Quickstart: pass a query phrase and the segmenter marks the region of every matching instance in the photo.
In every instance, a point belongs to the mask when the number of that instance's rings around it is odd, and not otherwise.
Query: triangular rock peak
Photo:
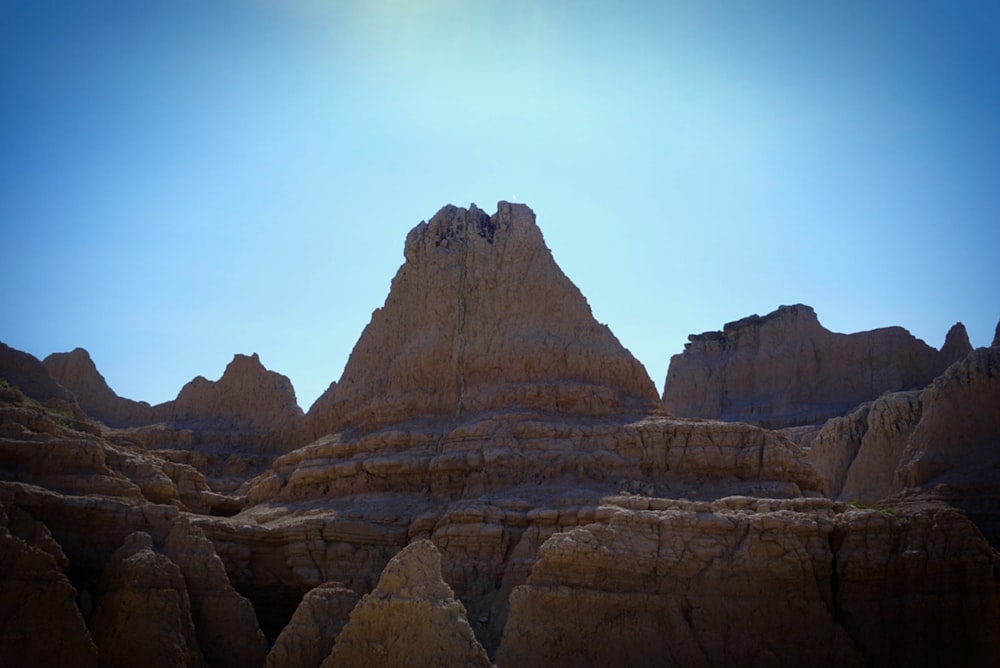
[[[642,366],[605,326],[596,322],[584,296],[557,266],[535,222],[535,214],[526,205],[501,202],[492,217],[476,207],[445,206],[428,222],[422,222],[406,236],[405,261],[393,280],[385,305],[376,311],[352,353],[332,400],[331,425],[371,429],[421,416],[451,416],[514,407],[596,416],[632,409],[647,410],[656,405],[656,389]]]

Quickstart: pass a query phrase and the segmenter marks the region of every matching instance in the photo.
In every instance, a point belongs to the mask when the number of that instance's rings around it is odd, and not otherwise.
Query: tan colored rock
[[[452,590],[441,578],[441,555],[430,541],[421,540],[410,544],[391,560],[382,574],[377,587],[358,603],[336,641],[330,654],[322,664],[323,668],[370,665],[397,666],[492,666],[485,651],[476,639],[467,621],[464,606],[454,598]]]
[[[872,505],[884,498],[917,488],[934,491],[936,498],[946,500],[967,511],[993,545],[1000,545],[1000,488],[995,473],[1000,452],[1000,348],[978,348],[960,362],[953,365],[921,392],[887,394],[871,404],[865,404],[845,417],[828,421],[812,444],[809,458],[826,479],[830,495]]]
[[[303,414],[297,403],[293,387],[287,377],[266,369],[255,352],[252,356],[236,355],[219,380],[214,382],[198,376],[182,388],[170,411],[170,417],[173,421],[182,423],[225,422],[235,427],[263,431],[279,431],[286,428]]]
[[[604,325],[597,324],[584,297],[556,265],[528,206],[501,202],[492,217],[472,205],[469,209],[448,206],[410,232],[405,245],[406,261],[393,280],[389,296],[363,332],[334,391],[333,416],[324,423],[370,430],[389,424],[427,417],[450,417],[517,406],[577,415],[606,415],[630,409],[648,410],[656,404],[655,388],[642,367]]]
[[[163,540],[163,551],[180,569],[184,577],[200,648],[209,664],[217,668],[237,668],[262,665],[268,652],[268,644],[259,628],[252,604],[232,588],[223,563],[211,542],[207,540],[200,528],[181,519],[173,524]]]
[[[527,583],[513,591],[508,620],[497,656],[498,666],[657,665],[713,666],[802,665],[938,665],[952,661],[981,666],[998,651],[998,561],[980,534],[960,513],[943,507],[899,508],[896,514],[855,510],[820,499],[775,501],[736,497],[703,503],[625,497],[610,500],[596,512],[596,523],[552,536],[542,547]]]
[[[831,417],[843,415],[863,402],[873,400],[885,392],[922,388],[954,362],[963,358],[971,349],[965,328],[959,323],[952,327],[940,352],[896,326],[851,334],[833,333],[823,327],[810,306],[783,306],[767,316],[752,316],[726,325],[722,331],[691,335],[683,353],[672,357],[664,388],[663,405],[675,415],[743,421],[773,428],[820,423]]]
[[[111,557],[99,584],[95,610],[90,622],[91,633],[98,648],[102,668],[141,666],[151,667],[207,666],[197,643],[185,581],[180,568],[168,558],[154,551],[152,538],[146,533],[138,532],[128,536],[121,548]]]
[[[359,598],[355,592],[337,583],[326,583],[309,591],[298,606],[291,620],[278,637],[267,657],[265,668],[318,668],[330,653],[336,638],[346,623]]]
[[[36,522],[18,508],[0,503],[0,666],[36,666],[97,667],[97,652],[76,603],[77,592],[70,583],[65,572],[68,563],[61,549],[43,524]],[[8,516],[14,518],[8,527]]]
[[[908,440],[921,417],[921,393],[917,391],[887,393],[875,401],[863,404],[845,416],[829,420],[812,441],[808,455],[809,459],[824,476],[828,493],[831,498],[854,501],[869,505],[897,491],[893,483],[893,479]]]
[[[73,393],[84,412],[89,416],[111,426],[120,427],[147,424],[154,422],[152,407],[148,403],[134,401],[120,397],[110,388],[86,350],[82,348],[77,348],[68,353],[54,353],[44,359],[43,363],[56,381]]]
[[[45,366],[34,356],[6,345],[0,342],[0,378],[35,400],[65,409],[76,417],[80,417],[79,410],[74,395],[54,380]]]

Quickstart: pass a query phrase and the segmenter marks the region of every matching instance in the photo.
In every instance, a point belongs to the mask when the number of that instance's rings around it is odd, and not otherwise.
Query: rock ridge
[[[899,327],[889,327],[851,334],[833,333],[821,325],[813,308],[800,304],[781,307],[766,316],[755,315],[726,324],[722,331],[691,335],[683,353],[672,356],[664,387],[663,405],[675,415],[748,422],[772,428],[822,423],[888,391],[920,389],[972,350],[963,324],[953,325],[940,352]]]

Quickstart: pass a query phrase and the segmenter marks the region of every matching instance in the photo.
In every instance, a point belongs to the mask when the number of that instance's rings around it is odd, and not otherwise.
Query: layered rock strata
[[[543,544],[526,584],[513,590],[509,616],[497,656],[498,666],[658,665],[701,666],[817,665],[824,666],[990,664],[1000,648],[998,635],[997,555],[959,512],[942,506],[861,511],[819,499],[779,501],[733,497],[704,504],[632,497],[610,500],[596,511],[596,522],[554,535]]]
[[[1000,487],[996,473],[1000,465],[1000,347],[976,349],[962,361],[951,366],[921,392],[890,393],[871,403],[866,403],[844,417],[830,420],[817,435],[809,452],[809,458],[824,477],[827,489],[832,497],[869,504],[913,488],[933,490],[939,498],[947,499],[968,511],[994,545],[1000,545]]]
[[[607,415],[625,410],[648,410],[656,404],[655,388],[642,367],[605,326],[595,322],[585,298],[556,265],[528,206],[501,202],[492,217],[472,205],[469,209],[447,206],[408,233],[404,252],[406,261],[393,280],[385,306],[375,311],[352,353],[331,400],[322,402],[333,407],[315,434],[352,427],[366,431],[419,417],[445,418],[518,406],[578,415]]]
[[[683,353],[672,356],[663,392],[663,406],[676,415],[750,422],[772,428],[818,423],[844,414],[861,403],[875,399],[886,391],[920,389],[972,350],[964,327],[958,322],[948,333],[941,351],[936,350],[897,326],[852,334],[833,333],[822,326],[810,306],[783,306],[766,316],[752,316],[725,325],[723,331],[690,336]]]

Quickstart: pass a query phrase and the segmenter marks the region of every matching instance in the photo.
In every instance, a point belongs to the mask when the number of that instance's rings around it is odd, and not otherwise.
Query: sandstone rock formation
[[[391,560],[383,572],[375,589],[364,597],[351,613],[349,621],[338,636],[330,654],[322,664],[323,668],[362,666],[492,666],[483,648],[476,639],[466,618],[465,610],[441,576],[441,555],[430,541],[422,540],[410,544]]]
[[[0,505],[0,664],[12,666],[35,666],[50,665],[95,668],[97,664],[97,649],[92,641],[76,603],[76,592],[66,576],[67,559],[44,525],[36,522],[19,508]]]
[[[0,391],[0,608],[0,665],[123,664],[126,660],[212,666],[308,666],[376,663],[501,665],[789,665],[986,664],[997,655],[1000,632],[998,556],[956,506],[985,528],[996,515],[995,466],[997,348],[972,353],[927,388],[868,397],[869,404],[814,436],[810,430],[772,431],[750,424],[668,416],[658,405],[647,375],[607,329],[594,322],[585,300],[554,264],[527,207],[502,203],[496,216],[448,206],[408,235],[405,262],[383,307],[374,314],[341,378],[302,416],[286,379],[265,370],[256,357],[237,356],[218,382],[196,379],[174,401],[152,408],[154,423],[115,429],[85,418],[74,401],[93,407],[119,405],[81,351],[46,360],[93,396],[35,401],[9,386]],[[905,379],[928,355],[903,332],[832,335],[816,325],[815,341],[900,340],[903,361],[869,375]],[[901,490],[867,511],[822,497],[849,489],[883,489]],[[755,324],[761,350],[783,349],[768,317]],[[934,360],[959,354],[969,343],[958,325]],[[41,362],[15,355],[25,373],[54,382]],[[823,345],[801,344],[824,361]],[[49,629],[66,637],[50,642]]]
[[[1000,347],[976,349],[960,362],[953,365],[921,392],[892,393],[826,424],[812,443],[808,457],[825,477],[829,493],[835,497],[870,504],[912,488],[925,488],[967,510],[994,545],[1000,545],[1000,487],[996,473],[1000,463]]]
[[[473,205],[468,209],[447,206],[408,233],[405,248],[406,261],[393,280],[386,304],[375,312],[354,349],[333,395],[333,416],[325,423],[368,430],[422,416],[439,418],[519,406],[579,415],[606,415],[624,410],[649,410],[656,402],[655,388],[642,367],[604,325],[597,324],[584,297],[556,265],[528,206],[501,202],[492,218]]]
[[[115,427],[136,426],[155,422],[152,407],[148,404],[119,397],[109,386],[97,368],[87,351],[82,348],[77,348],[68,353],[54,353],[45,358],[43,363],[55,381],[73,393],[84,412],[90,417]]]
[[[0,341],[0,378],[33,399],[57,407],[78,417],[82,416],[73,394],[60,385],[53,379],[44,365],[36,358],[28,353],[12,348]]]
[[[185,581],[179,567],[164,556],[154,552],[149,534],[137,532],[128,537],[122,547],[112,555],[99,584],[95,611],[90,621],[90,628],[100,654],[101,666],[125,668],[136,665],[165,668],[178,666],[193,667],[207,666],[197,644]]]
[[[672,357],[664,388],[663,405],[675,415],[742,421],[772,428],[821,423],[829,418],[844,414],[859,404],[873,399],[885,392],[921,388],[972,350],[961,322],[952,327],[940,352],[896,326],[852,334],[833,333],[823,327],[810,306],[783,306],[764,317],[754,315],[725,325],[723,331],[691,335],[683,353]]]
[[[1000,560],[960,513],[946,507],[900,508],[894,513],[856,510],[820,499],[776,501],[734,497],[699,503],[629,497],[610,500],[595,513],[595,522],[551,537],[543,545],[526,584],[513,591],[509,616],[496,660],[499,666],[658,665],[701,666],[813,665],[828,666],[989,664],[1000,647],[995,631],[998,611],[997,580]]]
[[[279,635],[267,657],[265,668],[317,668],[328,656],[338,635],[348,620],[350,613],[359,601],[357,593],[337,583],[325,583],[307,593],[297,608],[292,618]]]

